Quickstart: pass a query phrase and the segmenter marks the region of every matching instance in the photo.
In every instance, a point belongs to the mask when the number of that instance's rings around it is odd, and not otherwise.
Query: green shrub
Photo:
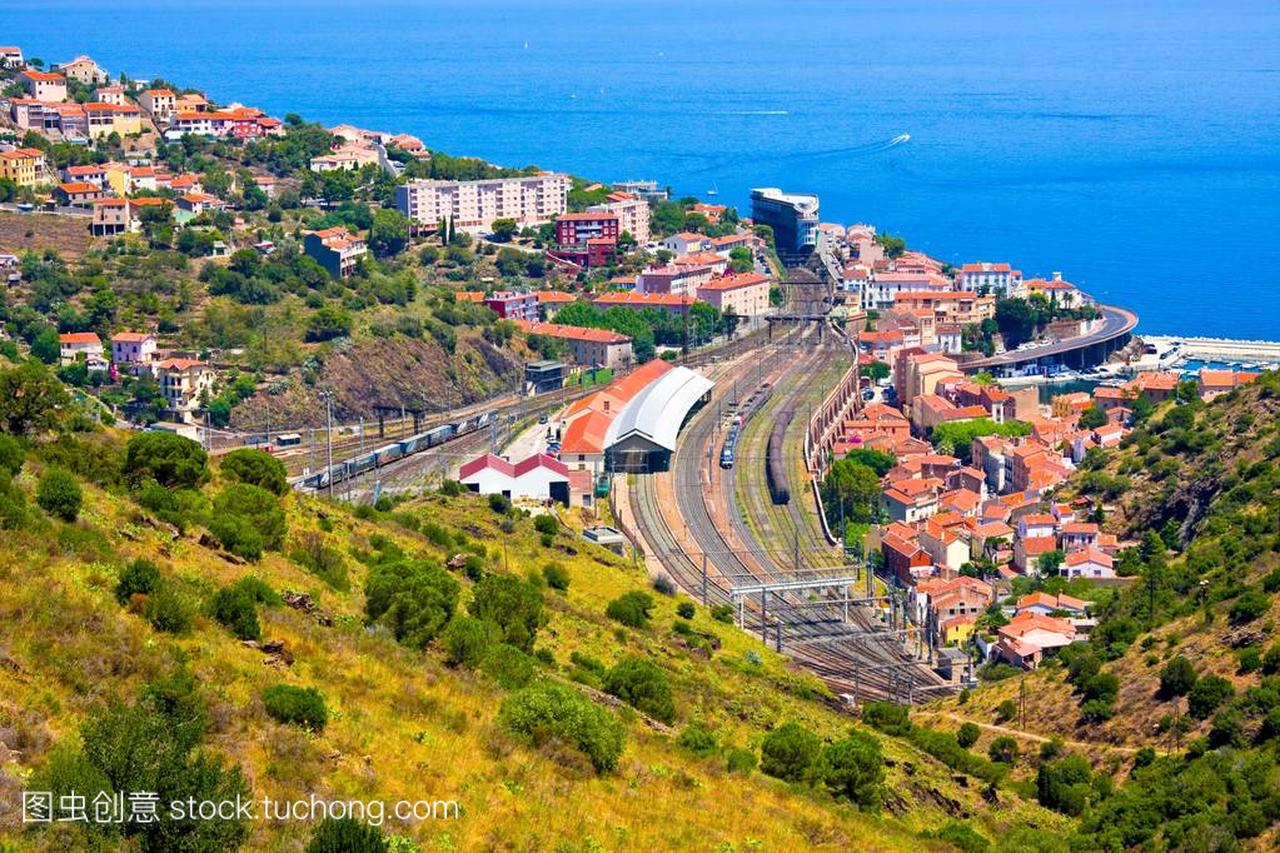
[[[878,741],[865,733],[854,731],[842,740],[823,746],[818,762],[818,775],[829,792],[838,799],[843,799],[862,807],[876,808],[880,805],[885,774],[884,762]]]
[[[935,731],[926,727],[913,725],[906,733],[905,737],[919,748],[953,769],[968,774],[992,784],[1000,782],[1007,772],[1007,767],[992,762],[963,748],[952,734]]]
[[[899,735],[910,729],[909,710],[907,706],[889,702],[865,702],[862,709],[862,719],[868,725],[888,734]]]
[[[379,828],[352,818],[325,818],[317,826],[306,848],[304,853],[389,853],[391,847]]]
[[[1017,742],[1012,736],[1002,735],[994,739],[988,747],[988,756],[992,761],[1007,764],[1011,766],[1015,764],[1019,757],[1019,747]]]
[[[220,469],[225,475],[241,482],[257,486],[278,496],[286,493],[289,489],[285,468],[282,462],[270,454],[257,449],[241,448],[228,453],[221,458]]]
[[[676,744],[683,749],[691,753],[704,757],[715,753],[718,749],[717,737],[701,723],[692,723],[684,728],[676,739]]]
[[[147,432],[132,437],[126,445],[124,473],[129,483],[136,486],[147,479],[153,479],[163,486],[192,488],[203,482],[208,476],[206,452],[198,443],[173,433],[163,432]]]
[[[489,649],[482,659],[480,667],[484,673],[495,680],[502,688],[510,690],[523,687],[531,681],[534,673],[534,662],[533,658],[514,646],[504,643],[499,643]]]
[[[1215,675],[1209,675],[1198,680],[1188,695],[1188,713],[1196,719],[1203,720],[1208,718],[1218,706],[1234,695],[1234,688],[1229,680]]]
[[[226,551],[248,560],[256,561],[261,558],[263,551],[263,539],[260,533],[248,519],[237,515],[218,515],[209,520],[208,527],[211,534]]]
[[[227,586],[218,590],[213,599],[210,606],[211,615],[220,623],[229,629],[239,639],[256,641],[261,639],[261,629],[254,600],[247,591],[236,586]]]
[[[676,712],[672,691],[662,670],[648,659],[636,656],[627,656],[608,671],[603,681],[605,691],[621,699],[638,710],[668,724],[674,721]]]
[[[290,559],[321,579],[330,588],[340,591],[346,591],[349,587],[348,572],[345,559],[338,549],[326,544],[323,536],[315,533],[304,534],[301,544],[290,552]]]
[[[749,750],[738,748],[734,748],[729,751],[726,760],[726,768],[730,773],[749,774],[754,771],[757,765],[757,760],[755,754]]]
[[[81,487],[73,476],[64,469],[54,468],[45,472],[40,478],[37,488],[37,504],[51,515],[68,522],[75,521],[81,508],[83,497]]]
[[[980,738],[981,730],[977,725],[971,722],[966,722],[960,726],[956,733],[956,737],[957,741],[963,748],[967,749],[977,742]]]
[[[500,493],[489,494],[488,502],[491,509],[496,513],[504,515],[510,513],[512,506],[511,501]]]
[[[0,529],[9,530],[18,530],[25,526],[28,518],[25,495],[7,470],[0,469]]]
[[[696,613],[695,605],[691,602],[687,601],[678,602],[676,609],[677,615],[686,620],[693,619]]]
[[[945,842],[963,853],[986,853],[990,848],[990,844],[987,839],[962,822],[951,820],[938,829],[923,832],[921,837],[932,840],[939,840]]]
[[[115,590],[115,596],[120,605],[128,604],[135,594],[150,595],[157,589],[161,581],[161,576],[159,568],[149,560],[138,558],[129,563],[125,568],[121,570]]]
[[[270,606],[276,606],[282,603],[282,598],[266,581],[255,575],[245,575],[235,582],[232,587],[244,593],[255,603]]]
[[[1087,760],[1081,756],[1071,755],[1050,763],[1041,765],[1037,773],[1037,798],[1041,805],[1074,817],[1082,814],[1090,799],[1092,791],[1090,784],[1092,777],[1092,770]]]
[[[181,687],[177,678],[149,685],[137,703],[130,707],[118,701],[93,709],[80,729],[81,748],[61,746],[50,761],[34,773],[29,781],[58,798],[74,792],[90,804],[98,792],[152,792],[157,795],[164,818],[154,823],[131,822],[121,827],[130,837],[125,843],[107,843],[110,850],[119,846],[142,850],[238,850],[247,840],[251,830],[248,820],[188,820],[165,814],[165,804],[177,801],[216,802],[252,799],[253,794],[237,767],[227,767],[205,752],[194,752],[207,725],[190,682]],[[64,840],[59,849],[100,846],[77,844]]]
[[[1183,696],[1190,692],[1197,680],[1197,674],[1191,662],[1184,656],[1178,655],[1167,662],[1160,672],[1160,693],[1166,697]]]
[[[1249,589],[1236,599],[1229,611],[1229,617],[1232,624],[1243,624],[1254,620],[1265,614],[1270,609],[1270,600],[1268,595],[1259,589]]]
[[[1057,735],[1053,735],[1046,741],[1041,743],[1039,750],[1039,757],[1041,761],[1048,761],[1057,757],[1062,754],[1065,745],[1063,739]]]
[[[735,621],[735,612],[733,606],[729,604],[720,604],[711,606],[709,613],[712,619],[725,624],[733,624]]]
[[[424,561],[400,560],[376,565],[370,569],[365,583],[366,613],[368,620],[386,625],[398,641],[417,648],[425,647],[439,632],[452,616],[459,592],[459,583],[437,564]]]
[[[215,499],[213,507],[214,518],[237,517],[249,522],[259,534],[264,548],[277,551],[282,546],[286,531],[286,520],[284,511],[275,495],[263,488],[247,483],[235,483],[224,488]]]
[[[609,602],[606,609],[606,615],[615,621],[632,628],[641,629],[648,627],[651,613],[654,606],[654,599],[643,591],[635,590],[625,593]]]
[[[997,706],[996,713],[996,721],[1000,723],[1006,722],[1013,719],[1017,714],[1017,704],[1011,699],[1005,699]]]
[[[452,619],[441,634],[441,644],[445,651],[447,665],[456,666],[477,667],[489,651],[500,639],[500,631],[493,623],[462,614]]]
[[[24,463],[26,452],[21,442],[17,438],[0,432],[0,469],[16,476],[21,469]]]
[[[791,782],[809,781],[813,776],[821,748],[821,742],[818,736],[799,723],[787,722],[771,731],[763,739],[761,747],[761,769],[765,774]]]
[[[322,694],[313,687],[301,688],[289,685],[273,685],[262,692],[263,706],[268,715],[280,723],[298,725],[314,731],[323,731],[328,720],[328,712]]]
[[[504,642],[526,652],[532,649],[538,629],[546,622],[541,593],[530,584],[512,575],[504,574],[492,574],[481,579],[473,589],[473,597],[468,609],[471,615],[491,622],[500,628]]]
[[[568,572],[562,564],[555,562],[550,562],[543,567],[542,574],[545,581],[549,587],[558,591],[566,591],[570,585],[570,577]]]
[[[179,490],[166,488],[153,480],[147,480],[135,492],[134,499],[139,505],[151,512],[161,520],[173,525],[181,532],[186,529],[193,505],[199,502],[199,494],[189,490]]]
[[[179,588],[175,582],[170,581],[161,583],[149,597],[144,610],[144,615],[155,629],[169,634],[183,634],[191,629],[198,605],[195,600]]]
[[[1264,674],[1269,675],[1280,673],[1280,644],[1275,644],[1270,647],[1263,657],[1262,664],[1262,670]]]
[[[498,718],[500,725],[513,734],[538,745],[554,739],[569,744],[584,753],[598,773],[615,770],[624,745],[624,728],[613,714],[597,706],[575,689],[556,683],[546,682],[528,686],[508,695],[502,702]]]
[[[536,531],[547,536],[553,536],[559,532],[559,523],[553,515],[547,514],[540,514],[534,518],[533,523]]]
[[[1254,672],[1260,669],[1262,665],[1262,652],[1259,646],[1250,646],[1240,650],[1239,655],[1239,673],[1246,674]]]

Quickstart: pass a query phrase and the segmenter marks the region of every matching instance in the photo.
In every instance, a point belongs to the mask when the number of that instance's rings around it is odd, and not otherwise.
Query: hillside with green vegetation
[[[578,537],[575,517],[536,516],[447,484],[439,491],[370,508],[292,494],[277,459],[250,449],[211,458],[195,443],[169,433],[124,434],[93,425],[41,364],[31,361],[0,370],[0,654],[0,839],[21,849],[302,849],[398,849],[849,849],[1026,849],[1008,840],[1061,831],[1069,823],[1007,783],[1004,765],[860,725],[820,683],[733,626],[731,614],[707,608],[650,579],[640,567]],[[155,791],[163,801],[235,798],[456,802],[457,817],[385,822],[371,835],[353,824],[254,820],[23,825],[10,807],[24,790],[93,795]]]
[[[1032,757],[1017,762],[1014,772],[1045,806],[1079,818],[1076,849],[1177,849],[1216,850],[1272,848],[1280,836],[1280,636],[1276,632],[1280,586],[1280,373],[1273,372],[1210,403],[1201,402],[1192,383],[1179,388],[1175,400],[1145,409],[1139,424],[1117,449],[1093,452],[1061,498],[1083,493],[1100,501],[1104,526],[1133,544],[1117,558],[1117,572],[1137,579],[1121,590],[1071,590],[1094,600],[1098,622],[1087,643],[1070,647],[1032,674],[1000,680],[923,710],[916,717],[989,745],[1005,737]]]

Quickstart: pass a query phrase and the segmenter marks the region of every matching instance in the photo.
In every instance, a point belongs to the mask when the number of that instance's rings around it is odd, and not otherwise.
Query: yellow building
[[[88,133],[91,138],[108,136],[113,132],[122,137],[127,135],[140,133],[142,129],[142,113],[139,107],[131,105],[120,105],[103,102],[84,104],[87,121]]]
[[[105,187],[117,196],[122,197],[129,195],[131,180],[131,167],[126,164],[117,162],[110,162],[102,165],[105,175]]]
[[[32,187],[46,182],[45,158],[42,151],[32,148],[22,148],[0,153],[0,177],[14,181],[20,187]]]

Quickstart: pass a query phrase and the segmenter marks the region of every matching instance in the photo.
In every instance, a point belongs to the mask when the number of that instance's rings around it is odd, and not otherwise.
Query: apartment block
[[[566,212],[570,178],[561,173],[544,173],[534,176],[465,181],[419,180],[397,187],[396,198],[398,210],[418,224],[433,225],[445,219],[450,220],[454,228],[476,233],[488,231],[496,219],[512,219],[521,227],[530,227],[549,222]]]

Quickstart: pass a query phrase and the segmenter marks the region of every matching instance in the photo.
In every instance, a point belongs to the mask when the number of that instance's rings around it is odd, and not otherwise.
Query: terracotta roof
[[[101,340],[96,333],[88,332],[81,332],[79,333],[63,333],[59,335],[59,342],[65,344],[101,344]]]
[[[68,194],[77,193],[102,192],[102,188],[95,184],[84,182],[68,182],[59,185],[59,189]]]
[[[122,332],[113,335],[111,339],[113,342],[130,343],[139,343],[154,337],[151,333],[129,332]]]
[[[735,275],[724,276],[698,286],[698,290],[719,291],[727,291],[769,283],[768,277],[757,273],[740,273]]]
[[[155,366],[162,370],[175,370],[184,371],[198,367],[208,367],[205,363],[197,359],[181,358],[170,358],[160,362]]]
[[[608,330],[575,326],[564,324],[534,322],[518,320],[517,325],[528,334],[539,334],[558,338],[610,344],[621,344],[631,341],[629,337]]]
[[[1113,567],[1114,563],[1113,558],[1104,552],[1093,547],[1089,547],[1066,553],[1065,562],[1067,566],[1074,566],[1089,562],[1093,562],[1108,568]]]
[[[1030,556],[1037,557],[1050,552],[1056,549],[1057,545],[1055,537],[1051,536],[1042,536],[1038,537],[1024,537],[1019,540],[1022,545],[1024,553]]]
[[[593,304],[607,306],[630,306],[687,307],[692,305],[697,301],[693,296],[665,293],[637,293],[629,291],[618,291],[605,293],[593,296],[591,300]]]

